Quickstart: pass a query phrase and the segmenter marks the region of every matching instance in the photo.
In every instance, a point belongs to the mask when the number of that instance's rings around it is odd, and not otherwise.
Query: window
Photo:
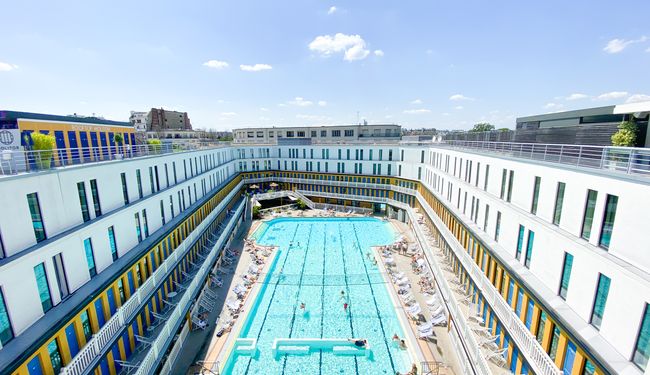
[[[173,197],[171,194],[169,197],[169,201],[171,216],[173,220],[174,217],[174,210]]]
[[[0,234],[0,259],[4,258],[6,256],[5,253],[4,243],[3,242],[1,232]]]
[[[118,259],[118,255],[115,236],[114,232],[114,228],[115,227],[111,226],[108,228],[108,232],[109,244],[113,261],[115,261]]]
[[[140,223],[139,213],[136,212],[134,215],[136,227],[136,231],[138,240],[138,242],[141,242],[142,240],[141,226]]]
[[[53,261],[58,288],[60,292],[60,297],[62,300],[69,295],[69,290],[61,252],[53,257]]]
[[[516,259],[519,260],[521,256],[523,243],[525,231],[525,229],[523,225],[519,225],[519,231],[517,244],[516,251]]]
[[[80,203],[83,221],[86,222],[90,220],[90,216],[88,208],[87,199],[84,182],[78,182],[77,187]]]
[[[48,345],[47,348],[51,363],[54,374],[58,374],[62,367],[62,358],[59,349],[57,339],[53,339]]]
[[[598,283],[590,322],[595,328],[600,329],[601,324],[608,295],[611,279],[603,274],[599,274]]]
[[[582,238],[588,241],[590,237],[592,224],[593,224],[593,218],[597,197],[597,191],[592,190],[588,190],[587,199],[584,212],[582,229],[581,234]]]
[[[573,255],[565,252],[564,261],[562,272],[561,279],[559,294],[560,298],[566,299],[570,278],[571,274],[573,259]]]
[[[354,130],[345,130],[344,134],[346,137],[350,137],[354,136]]]
[[[287,131],[286,133],[286,137],[294,137],[294,131]]]
[[[311,137],[315,138],[316,136],[317,138],[317,131],[311,131]]]
[[[136,172],[137,183],[138,189],[139,198],[143,198],[143,193],[142,186],[140,169],[137,169]]]
[[[485,208],[484,219],[484,223],[483,230],[486,231],[487,231],[488,226],[489,212],[490,206],[486,204]]]
[[[506,200],[507,202],[511,202],[512,192],[514,177],[514,171],[510,169],[508,183],[508,188]]]
[[[339,130],[332,130],[332,137],[340,137],[341,135],[341,131]]]
[[[160,211],[161,213],[162,225],[165,225],[166,223],[165,213],[163,200],[160,200]]]
[[[124,204],[127,205],[129,204],[129,199],[127,186],[126,175],[125,173],[121,173],[122,191],[123,192]]]
[[[88,238],[84,240],[84,246],[85,254],[89,272],[91,278],[95,276],[97,274],[96,269],[93,250],[92,243],[90,238]]]
[[[14,335],[5,302],[3,293],[0,288],[0,343],[5,346],[9,341],[13,339]]]
[[[150,194],[153,194],[155,191],[154,179],[153,168],[151,167],[149,167],[150,186]]]
[[[102,214],[99,197],[98,192],[97,183],[96,179],[91,179],[90,182],[91,189],[91,193],[93,200],[93,204],[96,218],[97,217],[98,217],[102,215]]]
[[[546,321],[547,316],[545,312],[543,310],[540,315],[540,317],[537,329],[536,336],[538,343],[541,345],[543,341],[544,332]]]
[[[149,236],[148,224],[147,219],[146,209],[144,210],[142,210],[142,221],[144,232],[145,238]]]
[[[539,194],[541,182],[541,177],[536,176],[535,179],[534,185],[533,198],[531,208],[531,213],[535,215],[537,211]]]
[[[558,182],[556,193],[555,203],[553,217],[553,224],[558,225],[560,224],[562,210],[565,188],[565,183],[561,182]]]
[[[525,267],[530,268],[530,263],[531,263],[534,240],[535,233],[529,229],[528,234],[527,245],[524,263]]]
[[[88,310],[89,309],[85,309],[80,315],[80,318],[84,336],[86,340],[86,343],[91,338],[93,333],[89,317]]]
[[[40,263],[34,267],[34,272],[35,276],[40,299],[43,308],[43,312],[47,312],[53,305],[46,273],[44,263]]]
[[[322,137],[326,137],[327,131],[325,130],[321,130],[320,135]]]
[[[36,241],[40,242],[46,239],[46,234],[43,221],[38,197],[38,193],[32,193],[27,195],[27,198],[31,216],[33,228],[36,237]]]
[[[174,184],[177,184],[178,183],[177,178],[176,166],[175,162],[172,162],[172,166],[174,179]]]
[[[608,249],[610,244],[616,212],[618,197],[614,195],[609,195],[608,193],[606,200],[605,216],[602,225],[600,237],[599,244],[602,248]]]
[[[483,187],[486,192],[488,187],[489,170],[490,166],[488,165],[486,165],[484,181],[484,187]]]
[[[297,131],[297,136],[300,137],[305,137],[305,131]]]
[[[643,370],[646,370],[650,355],[650,305],[646,303],[645,309],[640,327],[634,352],[633,353],[632,360],[637,366]],[[0,309],[0,324],[2,324],[2,318],[1,314],[2,312]]]
[[[499,211],[497,211],[496,222],[495,229],[495,233],[494,238],[498,243],[499,237],[500,228],[501,218],[501,212]]]
[[[505,195],[505,191],[507,178],[507,170],[503,168],[502,173],[501,190],[500,194],[500,198],[503,199],[504,199]]]
[[[560,331],[558,327],[554,326],[553,328],[549,355],[552,360],[555,361],[557,355],[557,351],[560,337]]]

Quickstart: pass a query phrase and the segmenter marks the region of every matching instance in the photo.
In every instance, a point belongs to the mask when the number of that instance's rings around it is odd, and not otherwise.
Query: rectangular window
[[[143,198],[143,194],[141,178],[141,174],[140,169],[137,169],[136,172],[137,185],[138,189],[139,198]]]
[[[582,238],[588,241],[590,237],[593,222],[593,218],[598,192],[593,190],[588,190],[587,199],[584,211],[583,221],[581,233]]]
[[[565,252],[563,267],[562,271],[560,287],[559,292],[559,296],[564,299],[566,299],[571,274],[573,259],[573,255]]]
[[[528,234],[527,245],[524,263],[525,267],[530,268],[531,258],[532,260],[532,254],[534,243],[534,239],[535,233],[529,229]]]
[[[166,223],[165,213],[163,200],[160,200],[160,211],[161,213],[162,225],[165,225]]]
[[[11,325],[2,290],[0,288],[0,342],[3,346],[5,345],[14,338],[14,334]]]
[[[5,257],[6,256],[5,251],[4,245],[1,233],[0,234],[0,259]]]
[[[507,202],[511,202],[512,193],[514,177],[514,171],[510,169],[508,183],[508,188],[506,200]]]
[[[550,350],[549,355],[552,360],[555,361],[557,355],[557,351],[560,337],[560,331],[558,327],[554,325],[553,327]]]
[[[485,208],[484,219],[484,223],[483,230],[486,231],[487,231],[488,227],[488,223],[490,206],[486,204]]]
[[[129,199],[127,186],[126,175],[125,173],[121,173],[122,191],[123,192],[124,204],[127,205],[129,204]]]
[[[77,183],[77,187],[79,198],[83,221],[86,222],[90,220],[90,216],[88,208],[87,199],[84,182],[79,182]]]
[[[603,248],[608,249],[610,244],[616,212],[618,197],[614,195],[610,195],[608,194],[606,199],[605,216],[602,225],[600,236],[599,245]]]
[[[60,293],[61,301],[69,295],[69,291],[68,284],[61,252],[53,257],[53,261],[57,283]]]
[[[536,176],[535,178],[533,196],[531,208],[531,213],[535,215],[537,211],[539,195],[540,188],[541,182],[541,177]]]
[[[34,267],[34,272],[35,276],[40,299],[43,308],[43,312],[47,312],[53,305],[46,273],[44,263],[40,263]]]
[[[136,212],[134,215],[135,220],[136,230],[138,241],[139,242],[143,241],[142,240],[141,226],[140,223],[139,213]]]
[[[93,250],[92,243],[90,238],[88,238],[84,240],[84,246],[85,254],[89,272],[91,278],[95,276],[97,274],[96,269]]]
[[[153,168],[151,167],[149,167],[150,186],[150,192],[152,195],[155,191],[154,179],[153,172]]]
[[[92,328],[89,317],[88,310],[89,309],[85,309],[80,315],[80,318],[84,336],[87,342],[91,338],[93,333]]]
[[[175,162],[172,162],[172,166],[174,179],[174,184],[176,184],[178,183],[177,176],[176,166]]]
[[[598,283],[590,322],[595,328],[600,329],[607,299],[611,280],[610,278],[600,273],[599,276]]]
[[[171,194],[169,197],[169,201],[171,216],[173,220],[175,214],[174,211],[173,197]]]
[[[507,170],[503,168],[502,173],[501,190],[500,194],[500,198],[503,199],[504,199],[505,196],[507,176]]]
[[[54,374],[58,374],[62,367],[62,358],[60,353],[58,343],[56,338],[48,344],[47,348],[51,363]]]
[[[519,260],[521,256],[523,243],[525,231],[525,229],[523,225],[519,225],[519,231],[517,244],[516,251],[516,259]]]
[[[108,228],[108,232],[109,244],[113,261],[115,261],[118,259],[118,255],[115,236],[114,232],[114,228],[115,227],[111,226]]]
[[[46,234],[43,221],[38,197],[38,193],[32,193],[27,195],[27,198],[31,216],[33,227],[37,242],[40,242],[46,239]]]
[[[148,225],[146,209],[142,210],[142,225],[143,223],[144,234],[145,238],[150,236],[149,235]]]
[[[553,224],[558,225],[560,224],[564,196],[565,188],[565,183],[561,182],[558,182],[556,193],[555,203],[553,217]]]
[[[97,183],[96,179],[91,179],[93,180],[90,180],[91,191],[91,195],[93,199],[93,204],[96,218],[102,215],[98,191]]]
[[[483,187],[485,191],[487,191],[488,185],[489,174],[489,170],[490,166],[488,165],[486,165],[485,174],[484,183],[484,187]]]
[[[538,343],[541,345],[543,341],[544,331],[545,328],[547,315],[543,310],[540,315],[540,317],[537,329],[536,336]]]
[[[495,230],[495,237],[494,235],[495,241],[497,241],[498,243],[499,237],[500,228],[501,218],[501,212],[499,211],[497,211],[496,221]]]
[[[646,303],[645,309],[641,323],[634,352],[633,353],[632,360],[637,366],[643,370],[646,369],[650,356],[650,305]],[[1,316],[0,314],[0,324],[2,324]],[[0,330],[0,336],[2,333]]]
[[[341,135],[341,131],[339,130],[332,130],[332,137],[340,137]]]

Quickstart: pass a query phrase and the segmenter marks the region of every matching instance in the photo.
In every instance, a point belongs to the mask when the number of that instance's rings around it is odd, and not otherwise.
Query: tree
[[[297,207],[301,210],[305,210],[307,207],[307,205],[303,200],[299,199],[296,202]]]
[[[124,139],[121,133],[116,133],[113,138],[114,142],[119,145],[121,145],[123,143]]]
[[[253,219],[259,219],[260,217],[260,207],[258,206],[253,206],[252,213]]]
[[[491,131],[495,129],[495,126],[491,124],[487,123],[478,123],[474,125],[474,127],[468,132],[484,132]]]
[[[636,124],[633,120],[628,121],[624,121],[619,124],[617,132],[611,136],[612,145],[616,146],[627,147],[632,147],[636,145],[636,140],[638,128]]]
[[[35,161],[39,169],[49,169],[51,165],[53,150],[55,146],[55,136],[49,135],[35,132],[31,134],[32,144],[33,142],[32,150],[35,151],[34,156]]]

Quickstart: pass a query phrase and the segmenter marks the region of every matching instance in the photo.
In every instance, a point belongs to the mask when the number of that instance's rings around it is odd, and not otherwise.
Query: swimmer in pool
[[[348,341],[354,343],[354,345],[361,348],[365,348],[367,345],[367,340],[365,339],[357,339],[351,338],[353,339],[348,339]]]
[[[301,310],[305,310],[306,306],[304,302],[301,302],[300,307]]]

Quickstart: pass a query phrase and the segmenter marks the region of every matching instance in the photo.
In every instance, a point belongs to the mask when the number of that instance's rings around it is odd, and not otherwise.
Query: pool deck
[[[218,301],[207,320],[210,324],[205,330],[198,329],[190,332],[174,365],[171,373],[202,374],[214,374],[207,369],[218,364],[222,370],[243,325],[250,307],[259,293],[262,283],[254,283],[243,298],[243,307],[238,318],[234,319],[234,325],[218,338],[215,333],[219,325],[218,316],[221,321],[232,316],[225,305],[226,299],[236,299],[233,287],[241,282],[241,276],[245,274],[252,263],[251,257],[244,250],[244,239],[250,237],[264,221],[256,220],[246,222],[230,248],[240,252],[233,270],[228,274],[223,276],[223,286],[217,289]],[[417,328],[414,322],[407,317],[402,300],[398,297],[396,287],[388,279],[380,254],[375,252],[379,266],[389,285],[388,290],[398,314],[399,319],[403,326],[407,324],[411,331],[405,333],[412,357],[418,361],[440,362],[439,374],[460,374],[460,368],[446,327],[434,327],[435,337],[431,340],[416,339]],[[426,306],[425,297],[418,291],[417,281],[420,277],[411,270],[410,257],[395,254],[397,269],[405,273],[411,282],[416,299],[422,306]],[[339,213],[333,215],[320,210],[308,210],[306,211],[288,211],[276,216],[267,216],[261,220],[268,220],[277,217],[360,217],[360,215],[350,215]],[[414,236],[408,225],[395,220],[390,220],[396,230],[412,244]],[[264,277],[277,252],[273,251],[261,268],[260,280]],[[425,311],[425,318],[430,319],[429,312]],[[417,348],[411,347],[417,342]],[[196,365],[200,361],[203,365]]]

